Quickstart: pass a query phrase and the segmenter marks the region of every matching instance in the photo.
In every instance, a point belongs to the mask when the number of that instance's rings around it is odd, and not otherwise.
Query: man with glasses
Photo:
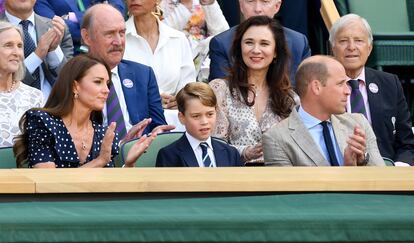
[[[209,53],[211,61],[210,66],[210,72],[209,81],[218,78],[223,78],[227,76],[227,70],[231,64],[230,50],[231,48],[232,42],[237,26],[230,29],[215,36],[210,43],[210,51]],[[294,79],[294,75],[298,66],[302,60],[311,55],[307,37],[300,33],[287,28],[284,28],[286,39],[291,55],[291,60],[289,74],[290,72],[290,77],[293,87],[295,84]],[[264,15],[273,18],[275,14],[279,11],[282,1],[280,0],[239,0],[240,10],[246,20],[247,19],[253,16]]]

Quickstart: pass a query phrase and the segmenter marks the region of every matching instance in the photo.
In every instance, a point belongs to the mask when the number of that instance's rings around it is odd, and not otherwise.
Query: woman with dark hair
[[[102,126],[102,111],[108,97],[111,73],[109,67],[102,62],[89,56],[80,55],[68,61],[62,69],[58,78],[43,109],[32,109],[26,112],[20,122],[22,134],[17,137],[14,149],[19,168],[27,161],[30,167],[39,168],[94,167],[114,167],[113,157],[118,154],[118,139],[115,130],[116,124],[112,123],[107,128]],[[125,167],[132,167],[137,157],[141,155],[152,141],[156,134],[149,137],[142,136],[128,155],[125,163]],[[141,130],[137,133],[141,133],[148,123],[148,119],[141,122]]]
[[[277,21],[266,16],[255,16],[241,23],[237,28],[232,47],[232,57],[233,65],[230,69],[230,75],[225,79],[216,79],[210,83],[216,94],[218,101],[217,126],[214,135],[223,138],[237,147],[245,162],[263,162],[262,141],[262,133],[276,123],[287,117],[295,103],[294,96],[290,83],[288,74],[289,54],[282,26]]]

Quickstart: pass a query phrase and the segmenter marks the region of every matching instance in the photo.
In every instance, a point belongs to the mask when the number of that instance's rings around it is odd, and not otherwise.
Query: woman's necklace
[[[17,81],[15,80],[13,80],[9,89],[7,89],[3,92],[10,93],[14,90],[14,89],[16,85]]]
[[[84,131],[81,139],[81,148],[82,150],[86,150],[87,148],[86,141],[85,137],[88,138],[89,130],[89,122],[88,124],[84,130],[87,130],[85,131]]]

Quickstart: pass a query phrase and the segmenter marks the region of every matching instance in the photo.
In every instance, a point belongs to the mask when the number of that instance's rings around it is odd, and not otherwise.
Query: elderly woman
[[[218,100],[217,124],[214,135],[222,138],[237,147],[245,162],[263,162],[262,139],[262,134],[274,124],[287,117],[290,113],[295,103],[294,94],[291,88],[288,73],[289,54],[282,26],[277,21],[265,16],[258,16],[250,18],[239,25],[237,29],[232,48],[232,56],[234,64],[231,68],[229,78],[213,80],[210,84],[215,92]]]
[[[7,22],[0,21],[0,147],[9,147],[13,145],[13,138],[20,132],[18,124],[20,118],[29,108],[42,106],[42,92],[25,84],[20,81],[24,76],[23,57],[24,59],[22,34],[20,29]]]
[[[191,50],[188,41],[183,33],[170,27],[158,19],[156,14],[160,12],[159,0],[126,0],[130,16],[126,23],[126,45],[124,59],[133,61],[147,65],[152,67],[155,73],[161,96],[164,109],[176,108],[175,96],[178,91],[188,83],[196,80],[195,68],[193,63]]]
[[[118,154],[118,138],[114,131],[116,126],[114,122],[107,127],[102,126],[102,110],[108,98],[111,72],[108,66],[96,59],[83,55],[79,55],[68,61],[62,69],[60,74],[43,109],[32,109],[26,112],[20,123],[22,134],[16,138],[14,149],[19,168],[27,161],[30,167],[39,168],[95,167],[114,167],[113,157]],[[134,144],[125,161],[125,167],[134,167],[135,160],[141,155],[156,136],[156,131],[149,137],[143,136]],[[137,126],[139,136],[149,123],[148,118]]]

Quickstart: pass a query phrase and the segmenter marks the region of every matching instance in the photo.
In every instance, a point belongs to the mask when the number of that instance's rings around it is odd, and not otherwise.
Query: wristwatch
[[[370,157],[370,155],[367,151],[366,153],[365,151],[364,158],[361,162],[357,163],[358,166],[366,166],[369,161]]]

